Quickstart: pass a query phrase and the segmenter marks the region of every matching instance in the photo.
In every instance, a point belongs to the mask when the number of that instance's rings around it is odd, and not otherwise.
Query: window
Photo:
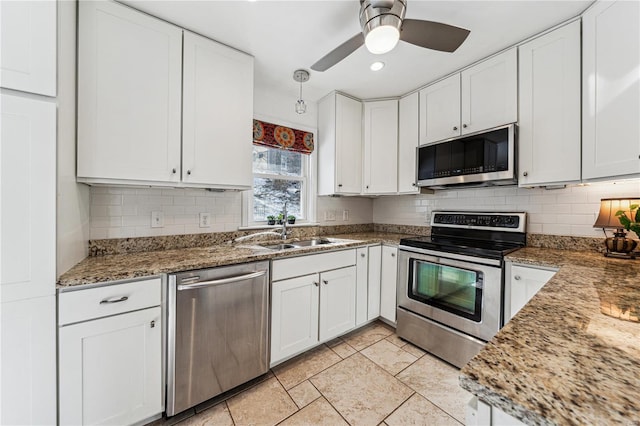
[[[253,145],[253,192],[249,200],[249,222],[256,224],[265,223],[268,215],[278,216],[283,210],[286,201],[288,215],[294,215],[297,220],[304,221],[308,219],[307,202],[309,189],[308,174],[310,156],[296,152],[262,146]]]
[[[312,177],[315,171],[314,138],[314,130],[285,127],[289,124],[276,124],[258,119],[253,119],[253,145],[252,156],[253,190],[244,192],[242,197],[243,201],[242,226],[263,226],[267,224],[267,215],[276,217],[282,213],[286,203],[287,215],[296,216],[296,223],[313,222],[315,218],[315,183]]]

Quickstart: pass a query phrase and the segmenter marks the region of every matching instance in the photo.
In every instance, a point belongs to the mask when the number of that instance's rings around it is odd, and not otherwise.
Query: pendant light
[[[301,114],[305,113],[307,107],[302,97],[302,84],[307,81],[308,81],[310,76],[308,71],[303,69],[299,69],[294,71],[293,78],[295,81],[300,83],[299,97],[296,103],[295,108],[296,113]]]

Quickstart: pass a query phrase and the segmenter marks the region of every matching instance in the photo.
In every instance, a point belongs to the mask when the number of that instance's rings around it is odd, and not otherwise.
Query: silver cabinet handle
[[[467,128],[468,127],[467,124],[463,124],[463,128]]]
[[[173,168],[172,171],[173,175],[174,174],[177,172],[176,168]]]
[[[394,257],[396,256],[396,253],[391,253],[391,256]]]
[[[517,280],[521,280],[521,277],[518,275],[517,275],[513,277],[515,278],[513,279]]]
[[[457,125],[456,127],[455,125],[453,128],[453,131],[457,131],[458,129]]]
[[[528,176],[528,172],[526,170],[524,173],[523,171],[523,176],[526,176],[524,177]]]
[[[363,258],[366,256],[365,253],[361,253],[361,255],[359,255]]]
[[[328,283],[328,281],[327,280],[323,280],[323,282],[326,286]]]
[[[313,283],[317,288],[319,285],[319,283],[315,281]]]
[[[250,273],[242,275],[219,279],[183,285],[178,285],[177,288],[179,290],[188,290],[224,284],[232,283],[240,281],[247,280],[263,276],[267,273],[267,270],[262,270]]]
[[[128,296],[124,296],[117,298],[117,297],[106,299],[100,301],[100,304],[109,304],[123,302],[127,300],[128,300]]]
[[[187,170],[187,175],[191,175],[191,170]]]

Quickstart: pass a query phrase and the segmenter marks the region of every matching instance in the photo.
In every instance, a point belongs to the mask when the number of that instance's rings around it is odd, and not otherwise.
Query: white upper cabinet
[[[458,73],[420,90],[419,94],[420,98],[420,121],[419,125],[420,137],[420,144],[425,144],[458,136],[461,134],[460,125],[460,104],[461,100],[460,93],[460,74]]]
[[[5,94],[0,97],[1,107],[1,171],[0,201],[2,208],[0,239],[1,243],[0,286],[1,301],[6,302],[55,294],[56,266],[55,262],[56,184],[56,103]]]
[[[398,193],[403,194],[410,194],[419,193],[419,188],[416,184],[416,151],[419,141],[419,92],[414,93],[400,99],[399,104],[398,142]]]
[[[517,50],[513,48],[500,54],[479,63],[461,72],[461,134],[463,135],[489,129],[501,125],[517,121]]]
[[[337,93],[332,93],[319,101],[318,110],[318,195],[329,195],[336,194],[357,195],[361,193],[362,187],[362,102]]]
[[[225,187],[243,187],[250,188],[252,184],[252,167],[251,163],[252,145],[253,85],[253,58],[208,39],[185,31],[184,36],[183,131],[183,159],[182,178],[185,183],[209,184]]]
[[[583,90],[582,94],[583,104],[582,114],[583,136],[582,159],[582,176],[584,180],[620,177],[637,177],[640,172],[640,3],[636,1],[601,1],[594,4],[583,16]]]
[[[382,101],[364,102],[364,134],[363,163],[364,175],[362,193],[367,194],[397,194],[398,120],[398,100],[384,100]]]
[[[78,178],[85,178],[159,182],[180,182],[181,85],[182,29],[114,2],[80,1],[79,6],[78,61]]]
[[[581,88],[580,79],[581,62],[580,51],[580,20],[569,24],[519,46],[519,186],[534,186],[575,182],[580,181],[581,175],[580,152],[581,148],[580,95]]]
[[[420,144],[426,144],[488,129],[517,121],[517,50],[513,48],[474,65],[427,87],[420,91]]]
[[[56,59],[57,1],[1,1],[0,6],[0,62],[0,87],[49,96],[56,96]]]
[[[200,36],[185,31],[183,52],[183,30],[177,27],[114,2],[80,2],[79,14],[78,115],[78,180],[89,183],[145,184],[160,186],[209,187],[228,189],[249,189],[252,184],[251,162],[253,99],[253,57]]]

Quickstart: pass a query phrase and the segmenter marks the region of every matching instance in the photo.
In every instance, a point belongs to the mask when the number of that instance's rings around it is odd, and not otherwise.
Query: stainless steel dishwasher
[[[268,372],[269,366],[269,261],[185,272],[169,276],[168,306],[167,361],[167,416],[172,416],[261,375]]]

